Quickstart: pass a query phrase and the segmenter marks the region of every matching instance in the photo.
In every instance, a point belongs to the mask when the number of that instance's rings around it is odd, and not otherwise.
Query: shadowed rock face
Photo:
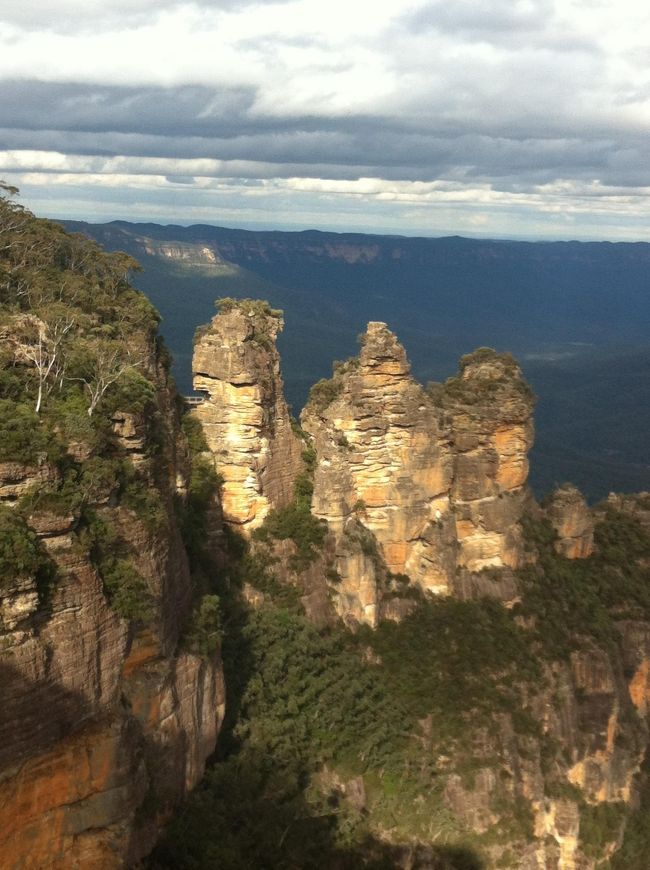
[[[36,576],[3,577],[0,589],[0,862],[7,867],[47,866],[52,868],[129,866],[144,857],[154,845],[165,816],[201,778],[206,760],[213,751],[224,712],[225,694],[220,656],[200,657],[179,648],[180,629],[191,605],[191,585],[187,558],[171,504],[178,479],[182,498],[187,470],[183,445],[176,427],[172,394],[159,377],[157,402],[162,422],[157,471],[145,441],[143,426],[128,415],[118,415],[117,436],[160,499],[161,523],[155,528],[114,499],[102,498],[90,506],[97,515],[113,525],[138,558],[138,569],[153,603],[154,615],[145,628],[121,618],[110,605],[87,548],[75,531],[79,517],[35,511],[26,519],[51,559],[57,574],[46,596]],[[4,464],[4,504],[15,502],[17,481],[24,488],[53,479],[56,471],[45,464],[35,468]]]
[[[451,384],[444,399],[448,409],[456,454],[451,496],[453,502],[459,548],[459,566],[473,572],[495,567],[517,568],[522,563],[522,544],[519,523],[528,494],[526,486],[529,468],[527,455],[533,443],[532,400],[518,365],[510,358],[485,351],[478,351],[461,360],[461,373]]]
[[[459,571],[478,572],[485,568],[517,567],[522,559],[521,533],[518,525],[527,496],[528,451],[532,443],[532,402],[517,364],[488,350],[464,359],[461,373],[448,388],[430,396],[412,377],[403,347],[383,323],[369,323],[359,358],[342,366],[328,386],[317,387],[301,418],[304,429],[312,436],[318,458],[313,499],[313,513],[327,520],[339,543],[337,569],[344,582],[337,587],[339,613],[345,618],[375,624],[382,614],[382,584],[377,560],[368,559],[369,546],[353,547],[356,524],[361,524],[377,545],[377,556],[391,574],[403,574],[424,590],[438,594],[452,593]]]
[[[224,479],[222,492],[224,519],[247,534],[260,525],[271,508],[286,505],[292,498],[294,480],[300,466],[301,446],[291,428],[288,409],[284,398],[279,356],[275,344],[276,337],[282,326],[281,317],[271,312],[237,307],[216,316],[197,342],[193,356],[194,388],[207,394],[207,400],[193,411],[201,423],[211,452]]]

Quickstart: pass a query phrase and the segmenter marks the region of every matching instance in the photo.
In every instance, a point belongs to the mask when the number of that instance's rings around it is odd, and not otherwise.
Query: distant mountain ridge
[[[540,492],[568,478],[577,481],[593,499],[613,489],[650,489],[650,471],[645,447],[650,389],[650,243],[533,242],[370,235],[356,233],[256,231],[201,225],[187,227],[117,222],[96,225],[67,221],[66,228],[93,237],[109,250],[126,250],[145,266],[134,283],[149,296],[163,316],[162,330],[176,360],[175,374],[182,390],[190,390],[190,347],[194,329],[213,314],[213,301],[220,296],[259,296],[285,311],[287,330],[279,341],[289,401],[297,414],[312,383],[330,373],[332,358],[344,359],[356,352],[356,337],[370,320],[385,320],[402,338],[416,377],[423,382],[452,375],[458,358],[468,347],[489,346],[515,353],[539,397],[537,446],[533,452],[533,484]],[[610,408],[623,415],[620,427],[612,424]],[[576,415],[576,391],[581,394]]]

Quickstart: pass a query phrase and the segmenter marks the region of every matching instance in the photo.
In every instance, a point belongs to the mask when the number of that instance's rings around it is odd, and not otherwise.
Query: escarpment
[[[425,388],[412,379],[405,350],[384,323],[369,323],[358,357],[336,366],[333,377],[314,386],[299,428],[287,413],[275,341],[282,317],[264,302],[222,300],[220,314],[196,336],[194,383],[204,399],[189,412],[174,391],[154,311],[124,280],[130,260],[113,257],[0,199],[0,238],[0,336],[0,854],[7,867],[140,867],[166,827],[152,865],[158,868],[423,866],[448,870],[594,870],[616,855],[648,816],[632,817],[645,781],[650,701],[650,507],[649,496],[615,496],[590,509],[576,490],[564,485],[539,507],[527,490],[528,451],[532,443],[532,397],[512,357],[483,348],[461,359],[458,376]],[[198,785],[220,729],[224,739],[208,776]],[[228,680],[229,721],[224,727],[225,673]]]
[[[105,255],[95,246],[0,199],[0,230],[4,243],[0,257],[0,318],[4,339],[0,352],[0,849],[3,867],[120,867],[134,865],[151,850],[169,813],[200,779],[223,720],[225,694],[217,633],[207,640],[199,619],[213,599],[192,574],[193,555],[184,539],[184,517],[191,499],[192,460],[180,423],[178,400],[168,374],[169,361],[156,333],[157,317],[147,302],[125,282],[128,258]]]

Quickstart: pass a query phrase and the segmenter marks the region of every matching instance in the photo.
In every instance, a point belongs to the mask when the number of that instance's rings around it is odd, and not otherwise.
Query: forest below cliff
[[[0,562],[0,845],[9,867],[26,865],[179,868],[431,868],[435,870],[645,869],[650,852],[647,754],[650,699],[650,496],[615,494],[590,509],[574,486],[562,486],[538,504],[527,489],[528,449],[532,440],[532,393],[514,357],[485,347],[463,355],[453,376],[425,388],[413,376],[405,349],[384,322],[367,324],[357,353],[313,385],[299,422],[288,417],[276,341],[283,313],[261,300],[222,298],[217,315],[195,336],[195,375],[206,401],[191,411],[176,393],[155,309],[129,282],[137,263],[29,214],[5,187],[0,198]]]

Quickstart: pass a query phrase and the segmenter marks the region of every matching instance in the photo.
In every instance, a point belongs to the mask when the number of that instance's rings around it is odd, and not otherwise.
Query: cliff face
[[[292,431],[281,378],[279,357],[275,344],[276,337],[282,326],[281,315],[260,303],[250,302],[222,310],[197,340],[193,356],[194,388],[206,394],[206,401],[193,411],[203,428],[209,449],[214,456],[223,479],[222,498],[224,519],[247,535],[261,524],[271,508],[286,505],[293,496],[293,481],[300,467],[301,444]]]
[[[523,560],[519,522],[526,500],[527,452],[532,443],[532,403],[517,365],[491,351],[466,358],[459,378],[428,394],[411,376],[404,349],[383,323],[370,323],[358,358],[341,366],[331,381],[316,385],[301,418],[302,426],[312,436],[318,460],[315,474],[313,512],[327,521],[337,540],[337,569],[344,581],[336,589],[338,612],[346,619],[375,625],[380,617],[396,612],[389,575],[403,575],[425,592],[448,594],[472,588],[468,577],[487,568],[517,567]],[[512,586],[505,583],[498,594],[507,598]]]
[[[557,540],[555,544],[557,552],[569,558],[587,558],[593,551],[594,521],[583,496],[576,488],[570,485],[565,485],[554,492],[547,507],[547,514],[557,534]]]
[[[155,526],[125,505],[115,504],[115,492],[106,491],[90,506],[104,522],[119,530],[121,544],[138,553],[138,567],[153,614],[144,623],[122,618],[107,601],[101,577],[79,532],[79,510],[63,516],[36,507],[26,521],[48,553],[56,579],[44,597],[41,578],[27,572],[4,581],[0,601],[2,656],[3,714],[0,718],[0,845],[5,866],[120,867],[147,854],[155,842],[164,816],[201,778],[207,757],[213,752],[226,700],[219,656],[200,656],[179,648],[179,634],[191,606],[191,586],[187,558],[171,506],[172,491],[154,471],[153,462],[140,451],[148,445],[125,432],[124,415],[117,414],[115,426],[160,502]],[[28,467],[10,470],[10,487],[4,486],[5,504],[15,504],[17,479],[26,487],[57,477],[54,469],[42,465],[36,477]],[[169,440],[164,446],[173,479],[184,471],[172,462],[174,450]],[[173,415],[163,387],[159,403],[163,412]]]
[[[218,643],[202,649],[186,639],[199,601],[178,519],[187,504],[190,459],[152,309],[124,280],[129,260],[109,257],[88,243],[0,199],[0,320],[4,337],[0,351],[0,680],[0,852],[3,867],[121,867],[134,864],[150,851],[168,814],[200,779],[223,718],[225,697]]]

